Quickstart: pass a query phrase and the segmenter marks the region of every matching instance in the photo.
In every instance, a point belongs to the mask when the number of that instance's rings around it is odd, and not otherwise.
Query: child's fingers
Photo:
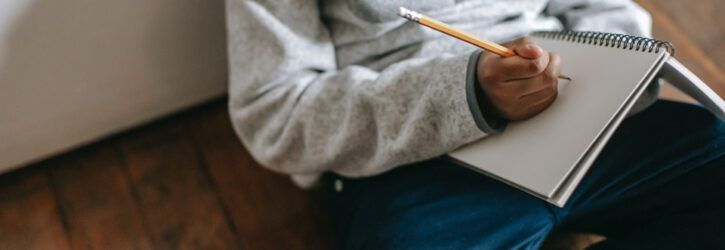
[[[536,59],[546,54],[546,51],[544,49],[532,42],[532,43],[521,44],[514,47],[514,50],[518,56],[528,59]]]
[[[549,63],[549,55],[547,53],[535,59],[527,59],[519,56],[515,56],[504,58],[501,57],[492,59],[489,65],[491,71],[499,73],[499,79],[504,80],[502,81],[523,79],[533,77],[540,74],[545,70]]]
[[[535,43],[533,39],[529,37],[523,37],[518,39],[517,39],[504,44],[504,46],[508,47],[516,52],[517,55],[528,59],[535,59],[540,57],[546,55],[546,51]]]
[[[502,57],[492,53],[480,56],[477,66],[477,78],[489,98],[494,105],[497,111],[502,117],[512,120],[519,120],[526,119],[540,112],[550,105],[556,99],[558,75],[561,71],[561,59],[558,54],[548,52],[535,44],[531,38],[523,38],[503,44],[515,50],[518,55],[509,57]]]
[[[503,84],[508,85],[520,94],[519,98],[522,99],[531,98],[532,94],[543,90],[547,90],[556,92],[556,88],[558,80],[558,76],[561,70],[561,59],[559,55],[555,53],[550,53],[549,57],[551,58],[549,63],[544,71],[540,74],[530,78],[510,81]]]
[[[533,78],[538,84],[534,84],[541,87],[542,89],[553,85],[554,87],[558,82],[558,77],[561,71],[561,57],[556,53],[549,53],[550,60],[549,64],[545,70],[539,75]],[[529,93],[525,93],[525,95]]]
[[[487,62],[490,75],[496,79],[504,81],[509,80],[515,80],[527,78],[535,76],[543,72],[549,63],[549,53],[539,46],[535,44],[534,40],[528,37],[524,37],[503,44],[517,52],[517,56],[506,57],[496,56],[492,54],[486,59],[490,62]]]
[[[541,112],[549,106],[554,102],[558,94],[555,88],[553,90],[549,89],[542,90],[538,92],[533,94],[528,98],[520,101],[526,102],[527,118],[535,115]]]

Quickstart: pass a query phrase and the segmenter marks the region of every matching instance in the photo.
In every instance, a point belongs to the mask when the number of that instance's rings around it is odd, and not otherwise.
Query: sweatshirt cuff
[[[493,110],[482,110],[481,106],[490,108],[492,108],[492,104],[477,82],[476,73],[476,68],[478,60],[483,50],[476,50],[470,55],[467,68],[466,79],[466,98],[473,118],[478,128],[488,134],[497,134],[503,131],[506,126],[507,121],[491,112]]]

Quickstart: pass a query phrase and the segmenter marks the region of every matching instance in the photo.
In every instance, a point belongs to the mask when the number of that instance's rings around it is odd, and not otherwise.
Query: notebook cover
[[[642,52],[546,38],[534,38],[538,44],[550,51],[561,54],[563,65],[562,73],[574,79],[570,82],[560,79],[560,93],[554,103],[547,109],[538,115],[526,121],[510,123],[503,133],[487,137],[482,140],[465,146],[449,154],[452,159],[463,164],[558,205],[562,205],[585,171],[591,164],[614,130],[657,71],[661,67],[668,55],[664,50],[657,53]]]

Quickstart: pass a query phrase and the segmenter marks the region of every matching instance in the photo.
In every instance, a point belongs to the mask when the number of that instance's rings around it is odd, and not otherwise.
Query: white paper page
[[[450,153],[453,158],[545,197],[550,197],[558,185],[575,165],[606,126],[626,99],[630,96],[649,71],[666,52],[648,53],[540,38],[534,38],[544,49],[561,54],[563,65],[562,73],[573,78],[571,82],[559,79],[560,89],[559,96],[550,107],[535,117],[523,122],[510,123],[503,133],[489,137]]]

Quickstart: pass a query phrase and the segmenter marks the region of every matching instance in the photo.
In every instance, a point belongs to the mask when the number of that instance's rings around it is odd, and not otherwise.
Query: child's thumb
[[[532,43],[527,43],[529,44],[523,44],[519,46],[516,46],[515,50],[516,54],[522,57],[529,59],[536,59],[544,55],[545,53],[544,49],[537,45]]]

